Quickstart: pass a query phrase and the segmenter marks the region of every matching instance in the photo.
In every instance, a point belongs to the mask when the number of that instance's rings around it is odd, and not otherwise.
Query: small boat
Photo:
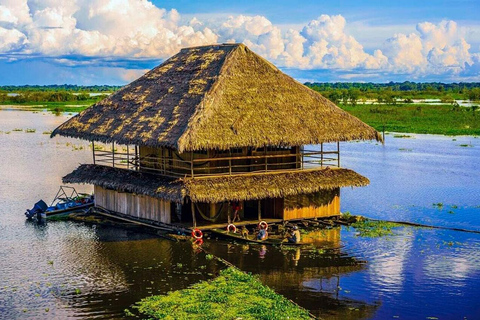
[[[33,207],[32,209],[28,209],[25,213],[27,219],[32,219],[36,217],[39,220],[44,219],[49,216],[74,212],[86,209],[94,205],[94,197],[95,196],[83,193],[78,193],[73,187],[65,186],[60,186],[60,188],[50,206],[49,206],[42,200],[38,201]]]
[[[229,239],[252,243],[262,244],[275,245],[279,245],[298,246],[305,245],[305,243],[292,243],[287,241],[283,238],[276,238],[275,236],[271,236],[264,240],[259,240],[255,237],[249,238],[247,234],[247,236],[243,236],[239,233],[233,232],[229,232],[225,230],[219,229],[211,229],[210,232],[216,235]]]

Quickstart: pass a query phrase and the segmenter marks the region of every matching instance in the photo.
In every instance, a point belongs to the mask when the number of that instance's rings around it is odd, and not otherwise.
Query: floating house
[[[335,216],[340,214],[340,188],[366,186],[369,180],[353,171],[340,166],[339,142],[354,140],[382,140],[378,132],[355,117],[342,110],[321,95],[298,82],[241,44],[220,44],[185,49],[123,88],[63,123],[51,134],[84,139],[93,142],[93,164],[83,164],[63,179],[65,183],[85,183],[94,185],[95,206],[114,213],[163,224],[205,228],[226,224],[232,219],[234,209],[238,209],[242,223],[265,221],[270,222]],[[99,142],[110,146],[110,150],[96,148]]]

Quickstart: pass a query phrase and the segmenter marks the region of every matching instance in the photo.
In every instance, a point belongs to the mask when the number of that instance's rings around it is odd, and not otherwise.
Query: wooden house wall
[[[312,218],[327,217],[340,215],[340,189],[335,189],[330,191],[322,191],[310,194],[304,194],[286,197],[284,200],[284,204],[283,219],[286,220]]]
[[[96,185],[94,188],[95,198],[95,205],[100,206],[106,209],[135,217],[167,223],[171,223],[171,203],[163,200],[143,195],[120,192],[113,190],[105,189]]]

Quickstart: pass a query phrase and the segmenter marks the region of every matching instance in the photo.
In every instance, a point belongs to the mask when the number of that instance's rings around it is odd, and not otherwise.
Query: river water
[[[124,309],[144,297],[184,288],[196,282],[214,277],[223,266],[210,259],[187,243],[173,242],[128,229],[62,221],[49,222],[45,226],[26,222],[22,213],[40,198],[49,199],[54,196],[63,176],[82,163],[91,162],[91,150],[86,142],[58,137],[50,139],[48,133],[70,116],[7,109],[0,112],[0,319],[32,318],[122,318]],[[395,229],[393,236],[372,239],[357,237],[354,230],[344,228],[320,232],[315,249],[288,250],[254,245],[243,245],[211,240],[205,243],[206,250],[233,263],[245,271],[258,274],[262,282],[325,319],[480,319],[480,234],[443,230],[406,227]],[[480,173],[478,161],[480,154],[480,140],[473,137],[452,137],[421,135],[400,138],[387,134],[385,146],[370,142],[341,144],[342,165],[353,169],[369,178],[372,183],[366,188],[342,189],[342,210],[375,218],[425,223],[440,226],[480,230]],[[91,186],[76,186],[80,191],[91,192]],[[36,130],[30,133],[24,132],[27,128]]]

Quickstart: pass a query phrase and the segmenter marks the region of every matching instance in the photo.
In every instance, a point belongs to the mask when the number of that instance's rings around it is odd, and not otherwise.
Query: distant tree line
[[[308,82],[304,84],[319,92],[334,103],[340,103],[346,105],[355,105],[360,101],[375,101],[379,103],[390,104],[395,104],[399,101],[406,103],[411,103],[413,99],[439,99],[443,102],[448,103],[454,103],[455,99],[462,99],[476,101],[480,101],[480,83],[440,83],[436,82],[424,83],[418,83],[406,81],[401,83],[396,82],[382,83],[350,83],[346,82],[328,83],[312,83]]]
[[[20,91],[14,95],[10,95],[5,92],[0,92],[0,103],[11,103],[16,104],[29,103],[52,102],[64,102],[87,101],[98,100],[104,98],[106,95],[91,96],[87,93],[81,93],[75,94],[70,92],[64,91]]]
[[[97,85],[89,86],[85,86],[62,84],[64,85],[45,85],[41,86],[37,85],[11,86],[0,86],[0,92],[13,92],[17,93],[27,91],[33,91],[37,92],[39,91],[43,92],[56,91],[79,92],[86,92],[95,93],[110,92],[108,93],[114,92],[121,88],[121,86]]]

